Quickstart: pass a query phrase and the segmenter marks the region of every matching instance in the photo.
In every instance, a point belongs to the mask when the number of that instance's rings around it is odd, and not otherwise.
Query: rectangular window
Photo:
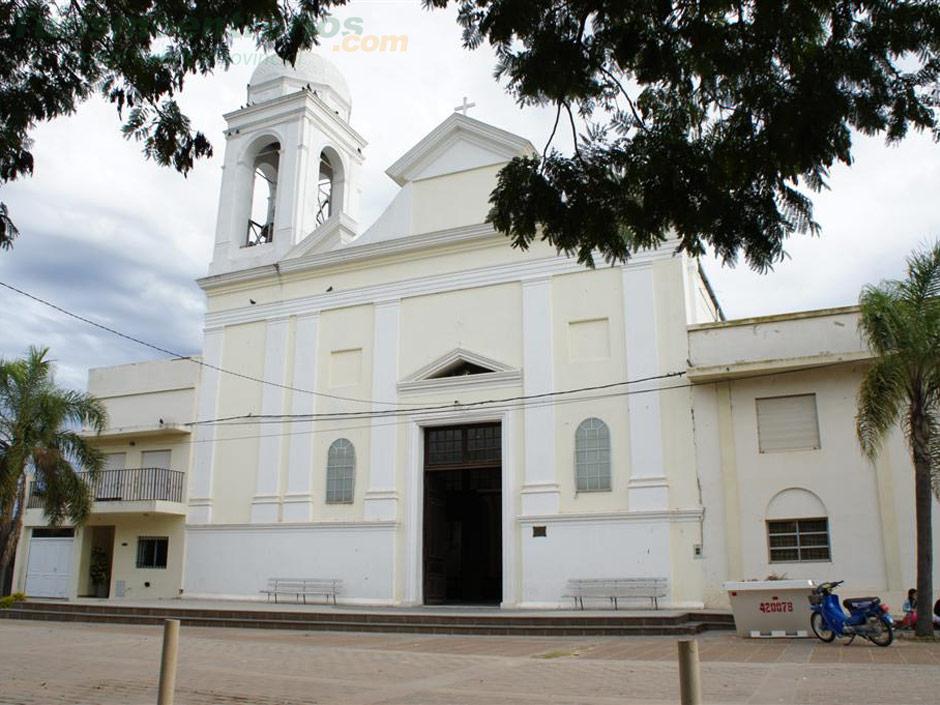
[[[167,568],[168,537],[162,537],[144,536],[138,538],[136,567],[148,569],[163,569]]]
[[[815,393],[803,395],[763,398],[756,399],[757,421],[760,453],[793,450],[809,450],[821,448]]]
[[[141,455],[141,468],[170,469],[171,450],[152,450],[150,451],[143,451]]]
[[[827,518],[813,518],[809,519],[781,520],[767,521],[770,563],[827,561],[831,560]]]
[[[74,528],[33,528],[31,534],[33,538],[69,538],[74,537]]]

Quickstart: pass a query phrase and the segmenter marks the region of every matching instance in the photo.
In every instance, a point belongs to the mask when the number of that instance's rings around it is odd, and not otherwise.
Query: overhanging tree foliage
[[[860,331],[877,358],[865,376],[858,392],[856,426],[858,439],[865,454],[872,460],[876,458],[888,433],[899,425],[903,429],[910,449],[914,467],[918,607],[916,626],[917,634],[927,636],[933,633],[933,587],[932,490],[940,490],[940,241],[931,248],[908,257],[907,279],[865,287],[860,297]]]
[[[587,264],[594,249],[610,260],[625,260],[634,251],[662,243],[670,230],[679,236],[681,248],[695,255],[710,247],[728,263],[743,255],[749,265],[762,271],[782,256],[788,235],[818,231],[807,192],[823,189],[831,166],[852,161],[852,130],[897,142],[913,128],[937,131],[937,81],[940,64],[940,5],[934,0],[480,0],[422,0],[428,9],[457,5],[467,47],[493,44],[498,56],[497,74],[522,105],[556,105],[555,129],[576,129],[576,115],[588,122],[571,156],[548,148],[541,157],[517,159],[501,171],[489,218],[521,248],[542,237]],[[346,0],[186,1],[118,3],[114,0],[77,1],[57,6],[47,0],[1,0],[0,11],[0,180],[8,180],[33,170],[27,135],[36,122],[72,112],[89,95],[100,91],[126,112],[125,135],[142,141],[145,155],[184,173],[212,149],[203,134],[193,130],[173,99],[188,75],[228,65],[231,32],[246,31],[287,60],[316,41],[317,21]],[[0,242],[10,234],[9,221],[0,216]],[[36,31],[53,24],[56,32]]]

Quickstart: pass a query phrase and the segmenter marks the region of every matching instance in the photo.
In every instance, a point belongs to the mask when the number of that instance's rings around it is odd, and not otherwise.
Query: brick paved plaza
[[[678,703],[676,639],[664,637],[602,638],[532,638],[395,635],[182,628],[177,700],[180,705],[394,704],[461,705],[554,703],[559,704]],[[920,644],[902,640],[884,650],[859,642],[848,647],[809,640],[742,640],[728,633],[707,633],[699,637],[706,703],[777,703],[874,704],[935,703],[940,701],[940,643]],[[156,684],[162,631],[157,627],[45,623],[5,620],[0,623],[0,704],[152,705],[156,700]]]

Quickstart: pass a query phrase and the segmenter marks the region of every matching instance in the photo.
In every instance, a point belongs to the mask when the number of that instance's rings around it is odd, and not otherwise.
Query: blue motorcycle
[[[844,600],[843,604],[848,614],[844,610],[833,590],[845,581],[824,582],[816,586],[809,597],[812,612],[811,617],[811,627],[815,635],[821,640],[828,643],[834,641],[836,637],[848,638],[847,646],[857,636],[861,636],[876,645],[884,647],[888,646],[893,642],[894,621],[889,612],[889,607],[877,597],[849,598]]]

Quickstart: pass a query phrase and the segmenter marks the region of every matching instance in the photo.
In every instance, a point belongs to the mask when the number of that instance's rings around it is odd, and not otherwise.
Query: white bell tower
[[[246,105],[224,116],[227,122],[225,155],[213,258],[208,273],[212,275],[276,263],[307,239],[335,246],[358,235],[359,177],[366,142],[350,127],[351,97],[345,79],[334,65],[308,50],[299,54],[294,67],[275,57],[267,57],[253,72],[248,88]]]

